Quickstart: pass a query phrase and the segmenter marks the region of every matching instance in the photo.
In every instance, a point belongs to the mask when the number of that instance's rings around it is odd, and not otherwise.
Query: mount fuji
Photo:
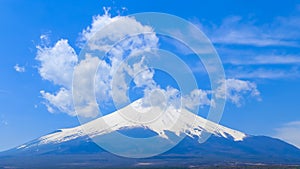
[[[117,111],[73,128],[61,129],[9,150],[0,153],[0,167],[7,168],[76,168],[137,167],[164,167],[168,166],[173,167],[194,167],[206,165],[262,165],[266,164],[277,165],[300,165],[300,149],[281,140],[265,136],[253,136],[218,124],[203,118],[185,109],[178,110],[174,108],[168,108],[164,110],[160,107],[144,108],[140,99]],[[117,132],[128,137],[138,139],[146,139],[151,137],[155,137],[157,142],[151,142],[150,150],[160,144],[171,145],[166,151],[159,153],[152,157],[143,156],[144,150],[150,151],[147,149],[141,149],[141,155],[134,151],[126,149],[126,143],[114,137],[105,137]],[[114,154],[107,151],[107,147],[103,148],[95,143],[100,140],[106,139],[111,138],[111,143],[115,147],[122,149],[127,157],[144,157],[142,158],[126,158]],[[207,134],[212,136],[204,141],[200,139]]]

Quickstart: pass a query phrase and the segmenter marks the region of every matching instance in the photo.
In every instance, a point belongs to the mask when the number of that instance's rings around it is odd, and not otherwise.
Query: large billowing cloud
[[[143,26],[133,18],[117,16],[118,17],[110,17],[107,13],[106,15],[93,17],[93,24],[83,31],[81,35],[80,40],[84,42],[89,41],[90,48],[107,51],[110,45],[106,45],[106,40],[109,39],[112,41],[122,39],[127,35],[133,34],[137,34],[141,32],[146,32],[145,36],[134,36],[124,40],[120,43],[110,50],[109,63],[104,60],[100,60],[97,56],[88,55],[83,58],[79,59],[75,51],[68,43],[68,41],[63,39],[58,41],[55,45],[50,47],[45,45],[37,46],[38,51],[35,59],[41,63],[38,69],[41,76],[44,80],[50,81],[54,84],[61,87],[58,92],[52,93],[42,90],[41,94],[44,99],[49,112],[64,112],[72,116],[76,115],[73,105],[72,98],[72,81],[74,69],[76,69],[77,75],[81,77],[94,76],[95,71],[98,69],[96,76],[96,89],[97,98],[104,100],[111,96],[110,90],[111,92],[112,79],[123,59],[124,52],[129,55],[139,52],[139,50],[144,50],[148,51],[157,46],[158,39],[149,26]],[[86,117],[91,117],[96,115],[95,102],[90,92],[91,86],[93,86],[93,82],[82,80],[75,82],[79,83],[81,93],[84,93],[83,99],[77,108],[77,114]],[[104,36],[95,36],[96,32],[116,20],[120,20],[123,28],[108,29],[111,31],[102,35]],[[145,83],[145,79],[140,77],[152,78],[153,76],[146,75],[145,70],[142,76],[136,76],[135,81],[137,85],[141,85]],[[122,91],[116,92],[122,94],[128,88],[126,83],[120,79],[114,79],[119,82],[119,86],[123,86]],[[135,66],[131,72],[137,71],[142,68]],[[41,36],[42,40],[46,37],[45,36]],[[120,78],[123,76],[115,76]],[[123,97],[116,97],[121,99]]]
[[[70,87],[72,82],[72,78],[74,67],[77,64],[78,60],[77,55],[72,47],[68,44],[68,40],[62,39],[57,42],[53,47],[37,46],[38,51],[37,53],[36,60],[40,61],[39,72],[43,79],[48,80],[52,82],[57,85],[60,85],[66,87]]]
[[[44,80],[47,80],[61,87],[60,90],[53,94],[42,90],[41,93],[42,97],[47,101],[45,103],[49,112],[53,112],[57,111],[64,112],[72,116],[76,115],[73,108],[71,87],[72,83],[72,79],[74,67],[78,61],[77,55],[72,47],[69,45],[67,40],[62,39],[58,41],[55,45],[51,47],[41,46],[37,46],[38,51],[36,58],[40,63],[40,65],[38,69],[41,76]]]
[[[141,24],[133,18],[117,16],[118,17],[111,17],[107,14],[94,17],[92,25],[81,32],[80,38],[81,42],[89,42],[86,47],[100,51],[106,52],[114,40],[122,39],[119,43],[114,45],[109,51],[106,59],[101,59],[92,53],[88,53],[83,56],[78,56],[73,48],[69,45],[67,40],[61,39],[53,46],[37,46],[38,50],[36,60],[40,62],[39,71],[42,78],[51,82],[61,88],[57,91],[52,93],[42,90],[41,94],[44,99],[49,112],[63,112],[73,116],[77,115],[85,117],[93,117],[97,116],[97,103],[94,96],[96,96],[97,101],[102,103],[109,102],[113,97],[115,102],[119,104],[126,103],[130,86],[128,82],[128,77],[131,77],[136,88],[141,88],[144,95],[143,99],[145,107],[154,104],[161,104],[165,102],[152,98],[162,94],[169,104],[174,106],[178,105],[180,96],[180,91],[170,86],[165,88],[161,88],[154,79],[155,70],[147,66],[145,58],[140,52],[147,51],[151,51],[158,46],[158,38],[152,28]],[[193,90],[190,94],[182,97],[185,108],[192,109],[198,106],[201,107],[211,105],[214,101],[210,99],[210,95],[227,90],[226,96],[228,100],[239,106],[244,94],[250,94],[250,96],[258,96],[259,94],[255,84],[251,82],[234,79],[228,79],[221,87],[218,91],[213,91],[197,89]],[[76,108],[77,112],[74,111],[72,87],[73,74],[74,72],[77,78],[76,82],[77,90],[80,96],[76,101]],[[105,26],[111,23],[115,23],[117,19],[122,26],[109,28],[109,32],[105,32]],[[124,62],[124,58],[133,58],[134,62]],[[96,33],[102,29],[104,33]],[[95,93],[91,88],[95,87]],[[137,36],[127,36],[133,34]],[[226,97],[219,95],[219,97]]]

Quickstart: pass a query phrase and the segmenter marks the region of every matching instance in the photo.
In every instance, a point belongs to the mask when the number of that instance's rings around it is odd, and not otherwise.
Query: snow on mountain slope
[[[247,135],[243,133],[220,125],[205,119],[185,109],[178,110],[170,107],[165,110],[159,107],[144,108],[140,99],[131,104],[115,112],[97,119],[89,122],[77,127],[58,130],[58,131],[39,138],[35,144],[41,145],[51,143],[56,144],[76,139],[87,135],[92,138],[101,135],[109,133],[117,130],[124,129],[136,128],[140,127],[151,130],[161,137],[168,139],[166,131],[174,133],[178,136],[184,134],[190,137],[201,137],[201,132],[207,132],[219,137],[230,138],[236,141],[242,141]],[[33,145],[31,144],[18,146],[18,149],[25,149]]]

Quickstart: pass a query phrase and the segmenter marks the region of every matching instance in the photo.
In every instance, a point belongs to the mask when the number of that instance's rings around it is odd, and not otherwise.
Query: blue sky
[[[78,44],[80,33],[93,23],[93,17],[104,14],[103,7],[111,7],[110,12],[112,16],[125,15],[141,12],[160,12],[173,14],[183,18],[193,23],[201,29],[213,43],[223,63],[227,78],[255,84],[261,95],[254,97],[243,95],[238,105],[230,102],[227,103],[220,124],[254,135],[266,135],[281,138],[294,144],[300,146],[300,106],[298,98],[300,82],[299,78],[300,74],[300,4],[295,1],[276,2],[260,1],[211,1],[207,2],[187,1],[152,1],[148,0],[141,3],[130,1],[73,1],[69,0],[61,1],[42,1],[34,0],[29,2],[20,0],[12,1],[0,1],[0,20],[2,24],[0,30],[1,57],[0,68],[0,150],[8,149],[51,132],[59,128],[73,127],[79,124],[77,118],[67,113],[58,111],[52,113],[48,111],[45,98],[40,91],[52,93],[57,92],[61,86],[53,84],[53,80],[46,79],[39,72],[40,61],[36,59],[38,52],[37,46],[44,46],[52,47],[61,39],[67,39],[69,44],[77,55],[81,50]],[[41,35],[45,35],[46,39],[41,39]]]

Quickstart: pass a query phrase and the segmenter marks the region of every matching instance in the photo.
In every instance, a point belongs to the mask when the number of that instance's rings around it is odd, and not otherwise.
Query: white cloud
[[[150,46],[153,46],[152,42],[153,43],[157,44],[158,39],[153,33],[153,29],[149,26],[143,25],[131,17],[121,16],[112,17],[106,12],[103,16],[98,15],[93,18],[93,22],[91,26],[87,27],[81,34],[80,40],[83,42],[88,42],[88,47],[93,50],[95,49],[107,52],[107,51],[111,49],[111,46],[115,45],[115,43],[127,37],[131,36],[132,41],[136,43],[136,44],[140,44],[141,39],[138,37],[134,37],[131,35],[146,34],[151,33],[143,40],[149,40],[145,42],[147,44],[151,43]],[[137,47],[129,43],[131,41],[127,41],[128,43],[122,42],[123,47],[125,46],[135,48]],[[129,49],[131,48],[126,48]]]
[[[112,18],[107,13],[103,16],[94,17],[92,26],[83,31],[81,40],[88,40],[88,47],[93,50],[108,52],[106,60],[100,60],[95,80],[96,88],[96,96],[98,101],[108,101],[112,96],[117,104],[121,105],[127,101],[127,90],[129,87],[126,81],[126,74],[132,77],[137,87],[151,83],[154,73],[144,65],[143,60],[134,62],[132,67],[123,61],[126,58],[137,58],[141,57],[140,53],[147,51],[152,51],[152,49],[156,48],[158,44],[158,39],[153,31],[151,27],[143,25],[138,22],[133,18],[129,17],[123,17],[119,16]],[[105,24],[110,23],[107,28]],[[110,91],[114,89],[113,93]],[[114,44],[113,48],[110,47]]]
[[[298,55],[271,55],[269,56],[259,56],[253,57],[254,58],[243,63],[250,64],[283,64],[300,64],[300,56]]]
[[[154,70],[149,68],[145,63],[145,58],[146,57],[142,56],[139,62],[134,63],[132,66],[128,65],[127,64],[125,68],[126,70],[130,76],[134,77],[134,79],[133,80],[136,85],[136,87],[140,87],[147,86],[150,88],[155,86],[156,84],[157,83],[153,80],[154,74]]]
[[[199,25],[199,27],[203,29],[215,45],[222,60],[225,65],[225,70],[228,76],[234,78],[249,78],[276,79],[297,78],[299,77],[300,57],[297,52],[300,45],[299,39],[300,39],[300,15],[299,10],[288,16],[280,16],[272,18],[269,22],[260,22],[259,18],[255,18],[255,16],[245,18],[238,16],[230,16],[225,18],[220,24],[208,23]],[[284,65],[281,67],[277,65]],[[288,66],[294,66],[292,67],[287,67]]]
[[[125,101],[127,97],[127,93],[128,85],[125,80],[125,75],[128,74],[129,68],[126,70],[119,67],[124,58],[133,56],[142,51],[151,51],[151,49],[157,47],[158,39],[150,26],[143,25],[135,20],[134,18],[121,16],[111,17],[106,10],[106,13],[101,16],[99,15],[94,17],[91,25],[82,31],[80,39],[83,42],[88,42],[86,47],[92,50],[107,52],[107,60],[99,60],[98,70],[96,76],[95,83],[97,100],[101,102],[107,102],[112,96],[111,89],[114,84],[114,97],[115,101],[121,103]],[[137,78],[141,76],[135,76],[135,82],[138,84]],[[114,81],[118,83],[113,83]],[[112,45],[114,45],[112,49]]]
[[[261,100],[260,93],[257,88],[255,83],[249,81],[245,81],[237,79],[228,79],[222,83],[220,87],[214,92],[209,90],[195,89],[190,92],[190,94],[182,96],[182,101],[183,107],[193,111],[193,110],[197,110],[198,106],[201,108],[205,106],[215,106],[214,100],[211,100],[210,97],[213,93],[218,98],[226,98],[228,102],[235,104],[237,106],[241,106],[243,101],[245,97],[253,97],[258,99],[256,100]],[[162,89],[158,86],[145,94],[151,96],[151,91],[155,90],[159,90],[163,94],[167,100],[169,105],[176,107],[179,107],[180,101],[180,92],[176,89],[171,87],[167,87],[167,89]],[[144,97],[149,99],[150,97]],[[150,104],[145,104],[148,105]]]
[[[116,17],[112,18],[110,16],[108,13],[105,13],[105,14],[101,16],[101,15],[94,16],[93,19],[91,26],[89,26],[84,30],[82,31],[80,39],[81,41],[85,42],[89,40],[93,37],[94,37],[97,32],[110,23],[116,20],[117,19]]]
[[[145,57],[141,55],[141,58],[137,57],[135,57],[129,61],[123,62],[122,62],[121,66],[120,64],[118,70],[114,71],[111,72],[111,78],[112,92],[115,104],[116,103],[122,105],[128,101],[127,90],[130,88],[128,79],[131,78],[137,88],[144,88],[144,94],[147,95],[146,92],[147,91],[157,88],[156,83],[153,78],[154,76],[154,70],[149,68],[145,62]],[[128,62],[134,62],[129,64]],[[113,71],[116,68],[112,68]]]
[[[69,89],[72,83],[72,78],[74,66],[77,64],[78,59],[76,54],[73,48],[68,44],[68,40],[67,40],[61,39],[63,40],[60,40],[52,47],[41,46],[37,46],[38,51],[37,53],[36,60],[40,62],[39,72],[43,79],[48,80],[58,85],[64,86],[64,87]]]
[[[26,71],[25,68],[26,67],[19,66],[17,63],[14,67],[15,71],[22,73]]]
[[[242,50],[240,49],[231,49],[222,47],[218,49],[219,54],[222,59],[227,77],[232,78],[262,79],[266,79],[270,80],[275,79],[275,80],[282,79],[289,79],[298,78],[300,75],[300,55],[293,53],[289,53],[289,51],[285,51],[269,50],[264,48],[263,50],[254,48],[247,48]]]
[[[276,132],[273,136],[274,137],[281,139],[287,142],[300,148],[300,133],[299,135],[300,127],[300,121],[294,121],[285,124],[279,128],[275,129],[275,133]]]
[[[146,88],[144,91],[145,93],[143,98],[141,99],[143,100],[142,105],[144,107],[154,106],[155,107],[160,107],[163,109],[170,107],[179,108],[180,106],[180,92],[176,89],[172,87],[169,86],[165,89],[160,88],[159,86],[155,86],[155,88]]]
[[[72,116],[75,116],[76,114],[73,108],[72,93],[70,90],[63,88],[61,88],[57,93],[53,94],[43,91],[44,90],[40,91],[40,92],[43,98],[47,101],[45,104],[46,105],[49,112],[53,113],[57,111],[66,113]]]
[[[99,60],[98,63],[98,68],[95,79],[95,85],[96,85],[95,89],[96,95],[98,99],[103,101],[107,101],[109,94],[110,96],[111,82],[111,75],[110,75],[111,70],[112,70],[110,65],[103,60]]]
[[[298,39],[300,38],[300,34],[298,30],[300,29],[300,17],[296,16],[282,17],[278,17],[273,20],[273,22],[266,24],[256,24],[253,20],[249,19],[247,20],[239,16],[232,16],[224,19],[221,25],[215,25],[210,28],[206,28],[209,35],[214,43],[221,44],[228,44],[249,45],[261,47],[262,46],[290,46],[295,47],[299,46]]]
[[[183,105],[187,108],[191,110],[193,110],[199,106],[201,107],[211,105],[212,102],[211,101],[208,96],[211,92],[209,91],[205,91],[200,89],[196,89],[192,91],[191,91],[190,95],[186,96],[183,97]]]
[[[61,88],[54,94],[42,90],[41,95],[46,100],[45,104],[50,112],[63,112],[73,116],[78,115],[84,117],[94,117],[98,115],[98,105],[95,99],[95,94],[98,102],[103,103],[111,101],[112,94],[116,96],[118,102],[122,103],[127,97],[127,91],[129,87],[128,81],[128,76],[132,78],[135,86],[143,89],[145,102],[149,99],[153,102],[153,90],[163,94],[168,101],[168,104],[177,105],[180,92],[170,86],[165,89],[160,88],[154,80],[154,70],[148,67],[144,57],[140,53],[144,51],[150,51],[158,46],[158,39],[150,26],[142,25],[133,18],[119,16],[112,18],[107,14],[94,17],[92,25],[83,31],[80,38],[82,42],[87,41],[89,49],[97,49],[96,51],[106,52],[107,58],[101,59],[93,53],[87,52],[84,58],[78,59],[74,49],[69,45],[67,40],[59,40],[53,47],[39,46],[36,60],[40,62],[39,72],[43,79],[50,81]],[[248,81],[244,81],[235,79],[228,79],[224,87],[227,91],[226,97],[232,102],[239,105],[244,95],[258,96],[259,94],[255,84]],[[192,109],[196,106],[206,106],[212,103],[208,96],[213,92],[196,89],[187,96],[183,96],[186,107]],[[73,97],[75,98],[76,108],[77,112],[75,114],[73,103]],[[71,93],[72,81],[76,82],[72,85],[77,89]],[[124,57],[134,59],[131,61],[124,61]],[[118,90],[111,93],[113,86]],[[108,29],[104,28],[111,22]],[[158,104],[163,102],[154,100]],[[73,80],[73,72],[75,78]],[[117,41],[120,43],[114,44]],[[102,30],[99,34],[99,30]]]
[[[76,107],[77,115],[84,117],[94,117],[98,115],[98,109],[96,101],[94,97],[95,96],[94,89],[94,78],[98,65],[99,61],[100,61],[98,57],[94,57],[89,55],[87,55],[85,59],[81,61],[78,65],[76,65],[74,74],[73,91],[73,95]],[[99,90],[105,90],[104,88],[100,88]],[[104,73],[106,72],[101,72]]]
[[[228,77],[237,78],[257,79],[289,79],[287,78],[291,79],[300,77],[300,72],[298,67],[293,67],[288,69],[272,68],[267,68],[263,67],[259,68],[251,68],[239,67],[237,68],[232,68],[229,70],[227,70],[227,75]]]
[[[37,46],[38,50],[36,58],[40,63],[39,72],[43,79],[48,80],[61,87],[59,91],[53,94],[43,91],[41,93],[46,102],[45,104],[50,112],[61,111],[59,112],[64,112],[72,116],[76,115],[74,111],[71,92],[73,72],[76,68],[75,76],[80,79],[76,81],[76,85],[79,90],[74,93],[76,98],[76,108],[78,115],[85,117],[92,117],[97,115],[97,104],[94,99],[94,94],[92,89],[94,86],[94,76],[98,67],[98,72],[96,75],[96,88],[97,98],[105,100],[110,97],[111,93],[112,77],[115,75],[116,71],[126,54],[130,56],[138,53],[142,51],[149,51],[157,46],[158,40],[150,27],[142,25],[133,18],[119,16],[112,18],[106,13],[105,15],[93,17],[93,24],[81,33],[81,41],[89,41],[89,46],[93,49],[99,49],[107,52],[108,47],[110,47],[109,41],[117,41],[126,37],[128,38],[125,39],[113,47],[108,54],[109,63],[107,60],[101,60],[97,57],[87,54],[82,60],[78,61],[78,58],[73,48],[69,45],[67,40],[60,40],[52,47],[48,47],[44,44],[41,46]],[[108,32],[95,36],[96,33],[106,25],[115,21],[118,20],[119,26],[115,27],[115,24]],[[123,90],[127,89],[126,84],[123,79],[117,79],[119,86],[123,84]],[[143,85],[143,79],[139,79],[137,75],[135,82],[139,85]],[[143,72],[142,77],[150,78],[154,77],[146,74],[152,72]],[[41,40],[48,38],[42,35]],[[133,34],[137,36],[127,37],[127,36]],[[146,32],[146,34],[138,35],[137,34]],[[134,71],[138,71],[136,66]],[[122,91],[118,93],[127,93]],[[90,79],[90,81],[85,79]],[[115,76],[119,77],[123,76]]]
[[[44,80],[48,80],[61,87],[59,91],[54,94],[48,93],[50,92],[40,91],[42,96],[45,100],[45,104],[49,112],[53,113],[58,111],[59,112],[63,112],[73,116],[77,115],[76,114],[73,107],[72,94],[71,90],[73,73],[74,67],[77,63],[78,59],[76,54],[73,48],[69,45],[67,40],[62,39],[57,42],[53,47],[48,47],[43,44],[43,46],[37,46],[38,51],[37,53],[36,60],[40,62],[40,65],[38,69],[41,76]],[[41,36],[42,40],[47,37]]]
[[[256,97],[260,100],[259,95],[260,97],[260,92],[259,92],[255,83],[249,81],[245,81],[237,79],[226,79],[220,86],[215,93],[216,97],[219,98],[225,98],[229,101],[235,104],[235,105],[240,106],[244,96],[248,95],[252,97]],[[224,94],[225,92],[225,96]]]
[[[122,61],[117,58],[119,57],[111,57],[111,64],[109,64],[103,60],[100,60],[100,63],[98,67],[98,70],[95,81],[96,87],[96,95],[98,100],[103,101],[107,101],[107,99],[113,97],[115,104],[119,105],[123,105],[129,101],[128,96],[128,92],[129,86],[131,79],[137,88],[143,88],[145,94],[146,96],[146,91],[152,90],[157,88],[156,83],[153,78],[155,73],[154,70],[148,67],[145,61],[145,57],[140,55],[134,56],[136,55],[130,55],[128,60]],[[134,48],[130,50],[132,51],[138,50]],[[125,50],[128,48],[124,48]],[[140,48],[143,49],[143,47]]]
[[[269,53],[264,54],[246,53],[248,52],[237,50],[230,50],[230,54],[221,52],[229,56],[223,58],[223,63],[227,64],[236,65],[284,65],[299,65],[300,63],[300,55],[295,55],[289,54],[285,55],[267,54]]]

